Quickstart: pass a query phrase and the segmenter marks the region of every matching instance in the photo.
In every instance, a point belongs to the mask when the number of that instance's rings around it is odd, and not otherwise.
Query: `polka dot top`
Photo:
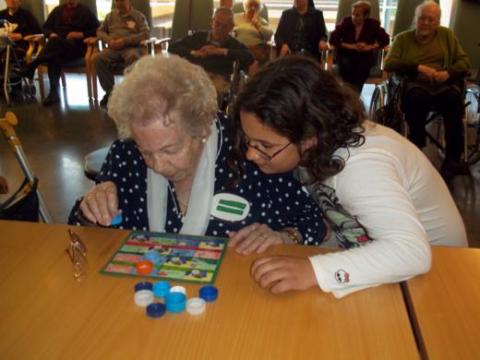
[[[314,245],[320,244],[326,232],[319,208],[308,193],[294,177],[292,173],[285,173],[277,175],[265,175],[251,161],[245,161],[245,172],[237,185],[233,186],[229,182],[235,175],[228,165],[226,156],[231,149],[231,120],[219,112],[217,119],[219,150],[215,170],[214,192],[235,194],[249,202],[250,208],[248,215],[241,221],[223,220],[212,215],[205,235],[220,236],[227,236],[229,231],[235,231],[253,223],[264,223],[274,230],[280,230],[286,227],[295,228],[302,234],[305,244]],[[123,223],[117,228],[148,231],[149,227],[147,208],[147,167],[133,140],[116,140],[112,145],[96,182],[113,181],[118,188],[119,206],[123,214]],[[166,232],[178,233],[182,226],[182,215],[179,208],[173,184],[171,182],[168,194],[167,212],[165,228]],[[70,215],[69,223],[82,225],[82,217],[78,208],[79,200]]]

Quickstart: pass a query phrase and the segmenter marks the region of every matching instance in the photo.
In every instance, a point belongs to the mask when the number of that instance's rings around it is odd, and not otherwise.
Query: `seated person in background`
[[[288,54],[302,54],[307,55],[319,60],[321,51],[328,49],[327,40],[328,36],[322,11],[318,10],[307,0],[294,0],[293,7],[282,12],[275,36],[275,42],[279,56],[284,56]]]
[[[240,252],[262,251],[271,245],[290,241],[292,232],[306,243],[317,244],[323,240],[325,228],[314,200],[305,192],[290,173],[265,177],[251,161],[238,164],[245,168],[245,176],[237,182],[233,182],[233,172],[227,164],[226,157],[232,145],[231,121],[217,111],[215,88],[202,68],[176,56],[159,57],[143,57],[134,64],[121,83],[114,87],[108,106],[109,114],[115,122],[121,139],[113,144],[94,187],[77,203],[70,216],[69,223],[83,224],[82,217],[93,223],[108,226],[115,215],[121,210],[123,221],[120,228],[203,235],[226,236],[232,231],[232,238],[246,239],[251,247],[236,249]]]
[[[211,31],[200,31],[185,37],[171,44],[167,50],[171,53],[176,54],[187,59],[191,62],[204,68],[211,77],[214,82],[219,94],[226,93],[229,89],[230,76],[233,70],[233,62],[238,61],[241,68],[250,74],[254,73],[256,69],[256,63],[254,58],[250,51],[241,43],[229,35],[233,28],[233,14],[231,10],[227,8],[219,8],[215,10],[212,22],[212,27]]]
[[[414,20],[415,28],[397,35],[387,56],[384,69],[406,78],[403,90],[402,106],[409,129],[408,138],[421,149],[426,146],[426,134],[425,123],[432,106],[441,114],[444,122],[446,147],[445,152],[445,159],[441,169],[442,174],[447,181],[464,170],[460,160],[463,149],[463,128],[462,119],[464,111],[463,90],[465,76],[469,73],[470,65],[467,57],[452,31],[440,25],[441,8],[433,1],[426,1],[416,8]]]
[[[131,7],[130,0],[115,0],[116,9],[107,15],[101,26],[97,31],[97,37],[108,46],[99,53],[95,54],[93,60],[100,83],[105,93],[104,97],[100,102],[100,106],[107,106],[108,99],[114,86],[114,70],[120,66],[125,67],[132,64],[142,56],[140,45],[142,41],[147,39],[149,35],[149,30],[146,18],[142,13]]]
[[[266,46],[274,32],[269,27],[267,21],[259,15],[259,12],[261,4],[261,0],[246,0],[243,2],[244,8],[244,12],[235,14],[234,19],[236,39],[248,47],[259,63],[265,63],[269,58],[269,48]]]
[[[85,56],[86,48],[86,44],[84,44],[84,38],[95,36],[99,24],[98,20],[92,12],[85,6],[79,3],[79,0],[64,0],[63,4],[56,7],[49,15],[43,27],[44,33],[48,40],[45,46],[35,60],[30,63],[22,72],[22,76],[33,78],[35,70],[40,64],[46,63],[48,66],[48,75],[50,83],[50,92],[43,102],[43,106],[49,106],[60,102],[58,91],[59,82],[63,65],[74,60],[79,59]]]
[[[355,2],[352,6],[352,15],[342,19],[330,36],[330,42],[336,49],[336,62],[339,70],[339,74],[344,81],[352,85],[360,94],[371,69],[375,64],[378,50],[383,48],[389,44],[389,36],[381,26],[379,21],[374,19],[369,18],[371,8],[371,4],[367,1],[362,0]]]
[[[234,5],[232,0],[220,0],[220,7],[227,7],[231,9],[234,14],[241,13],[245,11],[243,2],[236,2]],[[259,16],[264,19],[268,22],[269,21],[268,10],[267,6],[263,3],[260,6],[259,12]]]
[[[12,24],[16,24],[16,28],[8,36],[11,40],[15,42],[15,51],[19,57],[23,58],[29,46],[28,42],[24,40],[25,36],[33,34],[41,33],[41,29],[36,19],[28,10],[21,8],[21,0],[6,0],[7,9],[0,11],[0,20],[5,20]]]
[[[358,95],[340,83],[331,72],[323,71],[317,62],[302,56],[291,56],[276,60],[264,66],[244,87],[235,104],[235,122],[237,129],[236,151],[238,160],[247,145],[246,158],[256,164],[263,173],[274,174],[295,170],[317,200],[335,233],[336,245],[348,250],[305,258],[287,257],[270,257],[259,259],[253,264],[252,273],[259,285],[275,293],[295,289],[302,290],[316,286],[339,297],[361,289],[385,283],[398,282],[428,271],[431,263],[430,245],[467,246],[466,232],[462,219],[446,185],[431,163],[420,150],[395,131],[367,120]],[[278,154],[273,160],[271,154]]]

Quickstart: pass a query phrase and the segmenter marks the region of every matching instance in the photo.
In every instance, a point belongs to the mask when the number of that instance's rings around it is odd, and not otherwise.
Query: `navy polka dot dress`
[[[212,215],[205,235],[226,236],[231,230],[238,230],[252,223],[263,223],[276,230],[288,227],[295,228],[302,234],[305,244],[318,245],[324,238],[326,230],[318,206],[291,173],[272,175],[263,174],[253,162],[245,161],[245,172],[237,186],[231,186],[229,182],[235,175],[227,164],[226,156],[231,149],[230,128],[231,121],[219,112],[217,119],[220,149],[216,164],[214,190],[215,194],[226,193],[237,195],[248,201],[250,208],[248,215],[242,220],[238,221],[223,220]],[[96,182],[111,181],[115,183],[118,190],[119,206],[123,214],[123,222],[118,228],[149,231],[147,208],[147,168],[140,153],[131,139],[115,141],[112,145]],[[167,214],[165,228],[167,232],[177,233],[182,228],[182,215],[179,209],[173,185],[169,184],[172,191],[168,192]],[[77,203],[69,216],[69,223],[81,226],[82,222]]]

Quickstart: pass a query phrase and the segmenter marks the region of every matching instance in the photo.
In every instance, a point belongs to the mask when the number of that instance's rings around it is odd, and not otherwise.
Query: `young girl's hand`
[[[316,277],[312,266],[308,258],[302,258],[282,256],[277,256],[273,257],[266,257],[256,260],[253,264],[251,270],[251,274],[260,287],[267,289],[271,292],[277,294],[292,290],[306,290],[317,285]]]

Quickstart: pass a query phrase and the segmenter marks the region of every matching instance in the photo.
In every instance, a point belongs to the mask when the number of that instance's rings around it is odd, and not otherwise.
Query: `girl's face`
[[[246,158],[254,163],[259,167],[261,171],[267,174],[272,174],[288,172],[296,168],[300,161],[301,152],[304,150],[282,135],[278,134],[275,130],[262,124],[257,116],[252,113],[241,111],[240,114],[241,124],[247,145]]]

